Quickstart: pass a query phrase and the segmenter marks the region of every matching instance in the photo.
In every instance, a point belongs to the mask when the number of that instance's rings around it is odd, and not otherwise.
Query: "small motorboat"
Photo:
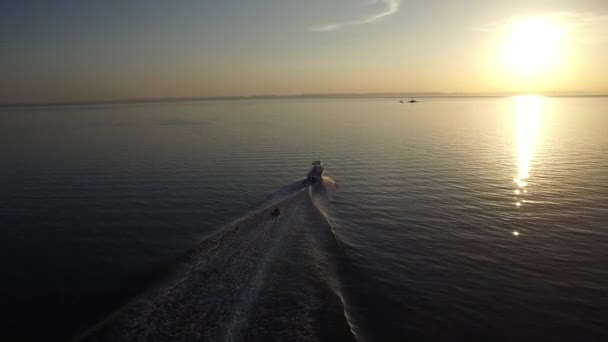
[[[407,102],[412,103],[416,103],[419,101],[415,100],[412,96],[411,99]]]
[[[272,216],[280,216],[281,214],[281,212],[279,208],[274,208],[271,213]]]
[[[321,161],[313,161],[312,163],[313,167],[312,168],[309,172],[307,176],[307,179],[314,183],[315,182],[321,180],[324,172],[324,168]]]

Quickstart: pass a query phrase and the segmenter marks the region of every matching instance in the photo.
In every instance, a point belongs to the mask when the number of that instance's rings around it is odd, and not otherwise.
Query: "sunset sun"
[[[528,17],[513,22],[511,26],[504,45],[504,60],[506,65],[511,72],[527,75],[536,74],[553,71],[560,62],[562,32],[559,26],[547,19],[539,17]]]

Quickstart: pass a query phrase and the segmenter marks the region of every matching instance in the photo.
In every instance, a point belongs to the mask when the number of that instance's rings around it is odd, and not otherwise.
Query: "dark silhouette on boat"
[[[321,180],[324,172],[324,168],[321,161],[313,161],[312,163],[313,167],[312,168],[309,172],[307,176],[307,180],[311,181],[313,183],[317,181]]]

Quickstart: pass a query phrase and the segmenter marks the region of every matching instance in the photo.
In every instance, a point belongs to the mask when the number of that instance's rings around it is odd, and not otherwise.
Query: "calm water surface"
[[[606,341],[608,332],[608,98],[546,98],[522,97],[490,99],[426,99],[415,105],[401,104],[395,99],[296,100],[173,103],[0,109],[0,261],[3,277],[1,304],[4,337],[57,340],[80,336],[93,340],[126,340],[138,336],[164,340],[187,339],[347,339],[367,341],[487,339],[497,341]],[[326,181],[310,188],[299,183],[314,158],[326,161]],[[276,205],[284,209],[280,219],[270,218],[266,209]]]

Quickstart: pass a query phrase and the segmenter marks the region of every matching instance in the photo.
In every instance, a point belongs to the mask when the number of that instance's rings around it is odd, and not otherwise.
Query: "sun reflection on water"
[[[533,158],[535,145],[536,143],[540,124],[543,113],[544,99],[538,96],[520,96],[514,98],[515,102],[517,126],[516,124],[517,148],[518,171],[514,181],[517,185],[515,192],[517,196],[527,193],[528,180],[530,176],[530,166]],[[519,198],[516,198],[515,206],[519,207],[526,202]]]

